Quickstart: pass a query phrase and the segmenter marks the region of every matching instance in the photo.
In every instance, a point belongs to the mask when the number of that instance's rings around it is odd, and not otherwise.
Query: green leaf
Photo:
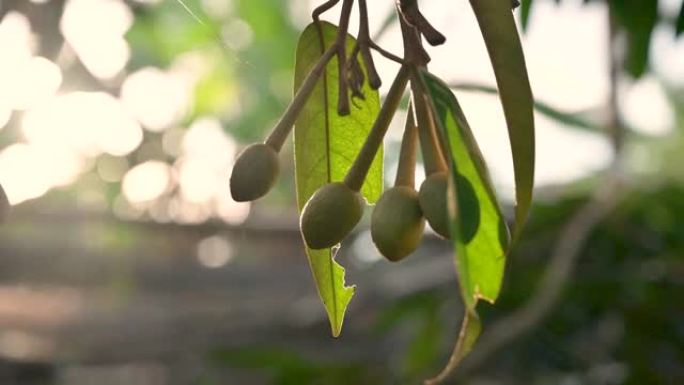
[[[610,0],[611,11],[615,14],[617,22],[623,27],[627,35],[627,56],[625,62],[625,68],[634,78],[638,78],[645,73],[648,68],[651,35],[658,19],[658,3],[654,0]]]
[[[516,218],[513,230],[513,240],[518,239],[528,215],[532,200],[534,177],[535,153],[535,138],[533,104],[533,98],[530,86],[522,47],[513,16],[507,2],[499,0],[469,0],[477,18],[493,67],[507,124],[511,146],[516,186]]]
[[[481,299],[494,303],[499,294],[503,277],[506,256],[509,246],[509,231],[497,201],[487,169],[479,148],[458,101],[447,84],[427,72],[422,72],[422,79],[426,87],[449,165],[448,208],[451,234],[454,245],[457,272],[462,295],[466,309],[458,340],[448,363],[441,373],[433,379],[426,381],[426,384],[439,384],[458,366],[460,362],[471,350],[481,332],[481,324],[476,311],[477,303]]]
[[[294,133],[295,153],[295,171],[298,206],[300,211],[313,193],[324,184],[343,179],[363,144],[379,111],[380,106],[378,92],[371,89],[366,81],[362,89],[365,100],[354,98],[351,104],[351,114],[340,118],[337,113],[338,83],[337,60],[333,59],[326,67],[325,72],[296,121]],[[318,250],[306,249],[316,285],[329,317],[333,336],[338,336],[341,331],[345,310],[354,293],[355,287],[345,286],[345,269],[334,260],[334,250]],[[338,29],[330,23],[320,23],[320,29],[314,24],[309,25],[301,35],[296,52],[295,89],[297,89],[323,52],[333,43]],[[383,180],[383,151],[379,150],[361,191],[368,202],[375,203],[382,192]],[[350,35],[347,40],[348,53],[353,48],[354,40]]]
[[[521,0],[520,17],[521,24],[522,28],[523,31],[527,31],[529,23],[530,12],[532,6],[533,0]]]
[[[449,213],[452,237],[456,253],[456,262],[461,289],[467,309],[474,310],[479,299],[493,302],[497,299],[502,281],[509,241],[507,226],[497,201],[491,181],[479,148],[458,102],[454,95],[446,84],[431,74],[423,72],[422,77],[430,97],[450,166],[449,203]]]

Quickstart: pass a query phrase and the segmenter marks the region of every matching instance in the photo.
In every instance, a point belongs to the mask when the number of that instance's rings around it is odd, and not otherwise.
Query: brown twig
[[[390,60],[391,60],[399,64],[403,65],[407,64],[405,60],[394,54],[384,49],[375,43],[374,41],[370,40],[369,43],[370,48],[374,49],[375,50],[383,56]]]
[[[423,46],[419,33],[415,27],[410,25],[402,18],[400,22],[405,48],[405,59],[411,63],[411,86],[413,106],[416,119],[418,123],[418,131],[423,158],[425,165],[426,175],[446,170],[446,163],[439,144],[435,122],[433,118],[431,109],[428,102],[425,98],[426,92],[420,79],[419,70],[426,69],[430,58]]]
[[[352,98],[359,98],[363,100],[366,99],[362,91],[363,84],[365,80],[365,76],[359,61],[359,47],[357,43],[349,59],[349,81],[352,94]]]
[[[403,40],[404,48],[404,59],[410,66],[419,67],[425,67],[430,61],[430,56],[424,48],[422,44],[419,31],[415,27],[411,25],[401,16],[399,19]],[[398,12],[401,12],[401,8],[397,7]]]
[[[406,22],[417,29],[426,39],[432,46],[442,45],[446,40],[445,36],[433,27],[420,11],[418,7],[417,0],[398,0],[400,12],[401,15]]]
[[[368,76],[369,85],[374,89],[378,89],[381,85],[382,81],[376,69],[372,55],[370,50],[371,46],[371,42],[369,28],[369,21],[366,0],[359,0],[359,7],[360,25],[357,40],[357,47],[363,59]]]
[[[320,20],[320,15],[321,15],[336,5],[341,0],[328,0],[323,4],[319,6],[313,11],[312,16],[313,19],[317,24]]]
[[[349,21],[354,0],[343,0],[342,9],[338,29],[336,41],[338,65],[339,82],[338,89],[338,114],[341,116],[347,116],[350,112],[348,75],[346,43]]]

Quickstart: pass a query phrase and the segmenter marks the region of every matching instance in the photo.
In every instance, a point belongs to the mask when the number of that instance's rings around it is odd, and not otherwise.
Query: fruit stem
[[[418,8],[417,0],[400,0],[399,3],[400,12],[408,24],[415,27],[426,39],[432,46],[440,45],[444,43],[446,40],[445,36],[435,29],[424,16]]]
[[[412,107],[413,106],[409,105],[406,123],[401,145],[398,168],[395,181],[395,186],[405,186],[415,188],[415,172],[416,158],[417,136],[417,128]]]
[[[353,0],[344,0],[342,6],[341,14],[335,44],[337,48],[338,72],[339,76],[338,95],[338,114],[341,116],[347,116],[350,112],[349,92],[346,48],[347,34],[351,12],[353,4]]]
[[[337,43],[330,46],[323,54],[313,68],[306,77],[289,105],[274,129],[264,142],[278,152],[280,151],[287,137],[291,131],[295,121],[315,87],[327,64],[337,52]]]
[[[446,166],[437,135],[436,127],[432,111],[427,100],[427,93],[420,77],[419,71],[426,68],[430,58],[423,47],[420,35],[415,27],[410,25],[403,17],[399,19],[404,41],[404,48],[407,59],[411,62],[410,69],[412,97],[416,120],[418,124],[418,134],[420,138],[421,149],[427,175],[437,172],[446,170]]]
[[[389,90],[385,101],[364,144],[346,176],[344,182],[348,187],[355,191],[360,191],[367,174],[386,133],[388,128],[405,91],[409,79],[410,69],[407,65],[401,67]]]
[[[323,4],[319,6],[313,11],[312,16],[313,20],[317,23],[318,23],[320,19],[320,15],[321,15],[336,5],[341,0],[328,0]]]
[[[412,94],[416,117],[419,124],[419,133],[422,153],[425,166],[426,175],[430,175],[436,172],[445,171],[447,168],[440,146],[433,114],[428,102],[426,91],[423,86],[417,68],[413,67],[411,73],[411,84]]]
[[[376,69],[370,49],[371,45],[371,41],[369,29],[369,20],[366,0],[359,0],[359,12],[360,22],[359,31],[357,39],[357,46],[363,59],[371,88],[377,90],[381,85],[381,79]]]

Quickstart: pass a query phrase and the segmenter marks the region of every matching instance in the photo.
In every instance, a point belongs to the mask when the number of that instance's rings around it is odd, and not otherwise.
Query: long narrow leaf
[[[521,26],[523,31],[527,31],[529,23],[529,19],[533,2],[533,0],[521,0],[520,16]]]
[[[493,67],[507,124],[511,146],[516,186],[516,217],[512,238],[517,239],[527,218],[532,200],[535,158],[535,138],[533,106],[533,98],[529,82],[523,51],[513,15],[508,2],[499,0],[469,0],[477,18]]]
[[[351,105],[351,113],[347,116],[342,117],[337,114],[338,82],[337,62],[334,58],[326,67],[326,72],[317,85],[309,100],[296,121],[294,137],[295,147],[295,171],[298,207],[300,211],[313,193],[321,186],[332,181],[342,180],[360,149],[379,111],[379,95],[365,83],[362,90],[365,99],[353,98]],[[345,310],[353,295],[355,288],[345,285],[345,269],[334,260],[334,250],[314,250],[306,248],[307,253],[316,285],[329,317],[333,336],[338,336],[341,331]],[[299,87],[303,80],[322,54],[335,40],[337,29],[334,25],[327,23],[320,23],[320,28],[313,23],[305,29],[300,38],[296,54],[295,89]],[[383,154],[380,150],[372,165],[365,183],[362,188],[362,193],[369,202],[375,202],[382,192]],[[347,42],[349,53],[355,40],[349,35]]]
[[[609,4],[611,11],[615,16],[618,25],[624,29],[627,39],[627,54],[624,63],[625,70],[635,78],[639,78],[647,71],[649,66],[650,48],[651,37],[658,20],[658,2],[654,0],[634,0],[630,1],[620,0],[610,0]]]

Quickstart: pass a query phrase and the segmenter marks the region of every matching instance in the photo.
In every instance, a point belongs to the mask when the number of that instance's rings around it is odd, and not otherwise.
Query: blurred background
[[[227,184],[233,159],[243,146],[263,138],[291,99],[295,45],[317,0],[0,0],[0,181],[14,207],[9,222],[0,228],[0,383],[80,385],[344,384],[416,384],[446,363],[462,314],[450,245],[429,233],[418,252],[400,264],[387,263],[374,249],[365,221],[336,256],[347,269],[347,282],[358,286],[340,339],[331,338],[327,318],[315,290],[297,227],[291,145],[281,154],[282,172],[276,190],[254,204],[232,202]],[[529,227],[511,258],[498,305],[481,304],[485,327],[522,306],[533,294],[566,223],[605,181],[605,172],[618,160],[627,188],[617,205],[591,229],[562,297],[535,330],[506,346],[457,380],[464,384],[684,384],[684,39],[676,39],[684,24],[681,0],[612,1],[534,0],[517,9],[533,90],[541,105],[537,117],[537,193]],[[472,90],[494,85],[493,71],[468,1],[433,0],[421,2],[424,13],[449,39],[446,45],[431,49],[431,70],[453,84],[486,158],[507,212],[512,214],[513,174],[503,114],[496,95]],[[398,24],[392,21],[393,1],[370,1],[371,27],[382,47],[401,54]],[[386,143],[386,180],[393,180],[404,112],[398,113]],[[377,57],[385,92],[398,66]],[[323,18],[337,20],[336,8]],[[351,32],[359,26],[353,16]]]

